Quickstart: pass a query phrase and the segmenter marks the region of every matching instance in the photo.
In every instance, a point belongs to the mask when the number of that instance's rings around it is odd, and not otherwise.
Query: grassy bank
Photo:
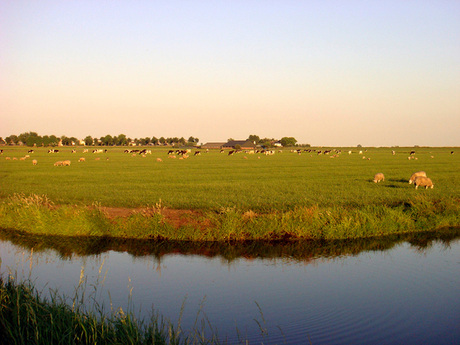
[[[299,207],[289,211],[274,211],[266,213],[259,213],[231,208],[192,214],[185,213],[176,226],[164,215],[165,211],[161,208],[152,207],[139,210],[126,217],[111,218],[100,205],[90,207],[62,205],[57,206],[44,196],[26,196],[14,195],[0,205],[0,228],[17,230],[38,235],[85,236],[185,241],[215,241],[228,242],[253,240],[257,241],[320,240],[362,238],[440,229],[460,226],[460,200],[453,198],[434,200],[421,195],[412,198],[404,202],[391,205],[382,204],[343,207]]]
[[[205,335],[205,323],[188,332],[182,330],[180,324],[175,325],[155,313],[148,322],[136,319],[135,314],[129,311],[125,312],[120,309],[107,314],[104,310],[98,308],[97,301],[94,311],[87,311],[81,299],[82,292],[78,290],[72,299],[62,297],[55,293],[48,299],[42,298],[31,282],[16,283],[10,276],[5,282],[0,276],[0,344],[32,345],[65,344],[133,344],[219,344],[216,333],[212,330],[208,330],[209,336]]]
[[[13,160],[27,155],[28,148],[6,147],[0,159],[0,227],[40,234],[79,236],[110,236],[122,238],[164,239],[184,241],[223,241],[360,238],[460,226],[460,187],[458,183],[460,167],[460,154],[451,154],[456,148],[394,148],[395,156],[390,148],[343,148],[326,155],[312,151],[299,154],[286,150],[267,156],[259,153],[243,152],[231,156],[215,151],[194,156],[195,148],[187,159],[169,158],[166,148],[152,148],[152,155],[125,154],[122,147],[108,148],[108,152],[99,154],[83,153],[83,148],[77,148],[77,153],[72,153],[72,148],[61,148],[59,153],[48,154],[46,148],[36,148],[29,158]],[[434,189],[416,189],[407,182],[412,173],[423,169],[435,184]],[[109,208],[134,210],[120,218],[109,213]],[[377,171],[385,174],[385,181],[376,184],[371,181]],[[54,166],[54,161],[71,160],[71,166]],[[85,162],[78,162],[78,158],[85,158]],[[408,155],[413,150],[417,151],[415,155]]]

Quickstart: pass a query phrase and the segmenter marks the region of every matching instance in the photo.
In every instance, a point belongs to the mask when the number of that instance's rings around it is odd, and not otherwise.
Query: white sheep
[[[62,161],[62,165],[65,166],[70,166],[71,165],[71,161],[69,160],[64,160],[66,161]]]
[[[385,179],[384,174],[382,173],[377,173],[374,177],[373,182],[376,183],[381,182],[379,181],[384,181]]]
[[[427,176],[425,171],[421,171],[413,173],[409,180],[409,184],[412,184],[416,178],[416,177],[420,176],[425,177]]]
[[[35,160],[32,160],[32,164],[35,165],[37,165],[38,161],[37,163],[37,160],[33,159]]]
[[[434,186],[434,185],[431,179],[425,176],[417,176],[414,181],[415,188],[416,190],[419,186],[424,187],[427,189],[429,188],[433,188]]]
[[[79,158],[78,162],[83,162],[86,160],[84,159],[86,158],[82,157],[80,158]]]

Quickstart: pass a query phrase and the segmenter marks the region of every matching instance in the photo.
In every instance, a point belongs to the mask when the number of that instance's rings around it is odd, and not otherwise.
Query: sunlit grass
[[[460,164],[459,155],[452,154],[450,148],[416,148],[416,159],[408,160],[410,148],[398,148],[394,156],[388,148],[363,150],[363,155],[358,154],[355,148],[350,156],[347,149],[335,157],[305,152],[299,155],[288,150],[268,156],[243,152],[232,156],[214,151],[185,159],[168,158],[167,149],[154,149],[152,154],[145,157],[123,153],[123,148],[110,148],[107,154],[78,153],[70,154],[70,148],[63,148],[61,153],[50,155],[41,147],[32,154],[39,164],[34,167],[29,159],[22,161],[5,160],[6,156],[20,156],[26,153],[27,148],[7,147],[0,159],[0,227],[17,229],[40,234],[57,234],[73,236],[105,236],[198,241],[237,241],[250,240],[351,238],[377,236],[414,231],[422,231],[460,225],[460,187],[458,183]],[[108,219],[102,210],[101,206],[122,207],[152,207],[159,204],[165,208],[201,210],[201,226],[183,224],[180,230],[168,223],[160,213],[138,214],[122,219]],[[416,190],[408,182],[410,174],[423,169],[435,183],[435,188]],[[54,167],[53,162],[70,158],[71,167]],[[377,171],[385,174],[385,181],[377,184],[371,181]],[[84,163],[76,162],[81,155],[87,159]]]

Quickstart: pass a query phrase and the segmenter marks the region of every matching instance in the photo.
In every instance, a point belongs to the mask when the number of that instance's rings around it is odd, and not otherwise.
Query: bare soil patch
[[[196,228],[200,228],[206,226],[210,226],[209,221],[204,218],[202,211],[194,210],[169,209],[165,208],[158,209],[146,208],[135,208],[101,207],[101,210],[106,214],[109,219],[126,218],[135,214],[143,214],[145,217],[157,213],[161,214],[166,222],[177,228],[184,226],[192,226]]]

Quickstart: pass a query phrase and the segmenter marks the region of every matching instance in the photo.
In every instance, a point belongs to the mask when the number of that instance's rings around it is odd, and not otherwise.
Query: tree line
[[[123,134],[115,135],[117,136],[107,135],[99,138],[88,135],[82,140],[73,137],[49,135],[40,136],[35,132],[28,132],[18,135],[11,135],[3,139],[0,136],[0,144],[5,145],[17,145],[21,144],[29,146],[57,146],[61,144],[65,146],[81,145],[94,146],[117,146],[140,145],[160,145],[183,146],[189,145],[196,146],[200,139],[190,136],[187,140],[183,137],[162,137],[158,138],[154,136],[153,137],[137,138],[132,139]]]
[[[19,135],[11,135],[3,139],[0,136],[0,145],[17,145],[22,144],[28,146],[56,146],[60,145],[69,146],[77,145],[96,146],[122,146],[137,145],[146,146],[150,145],[167,146],[197,146],[199,142],[199,138],[191,136],[186,140],[184,137],[160,137],[130,138],[123,134],[115,135],[117,136],[108,135],[98,138],[89,135],[81,140],[74,137],[47,135],[41,136],[34,132],[26,132]],[[256,144],[265,147],[274,147],[278,141],[284,147],[298,146],[297,141],[294,137],[284,137],[279,140],[272,138],[261,138],[257,135],[250,135],[247,139]],[[311,146],[307,144],[302,146]],[[229,141],[234,139],[228,139]]]

